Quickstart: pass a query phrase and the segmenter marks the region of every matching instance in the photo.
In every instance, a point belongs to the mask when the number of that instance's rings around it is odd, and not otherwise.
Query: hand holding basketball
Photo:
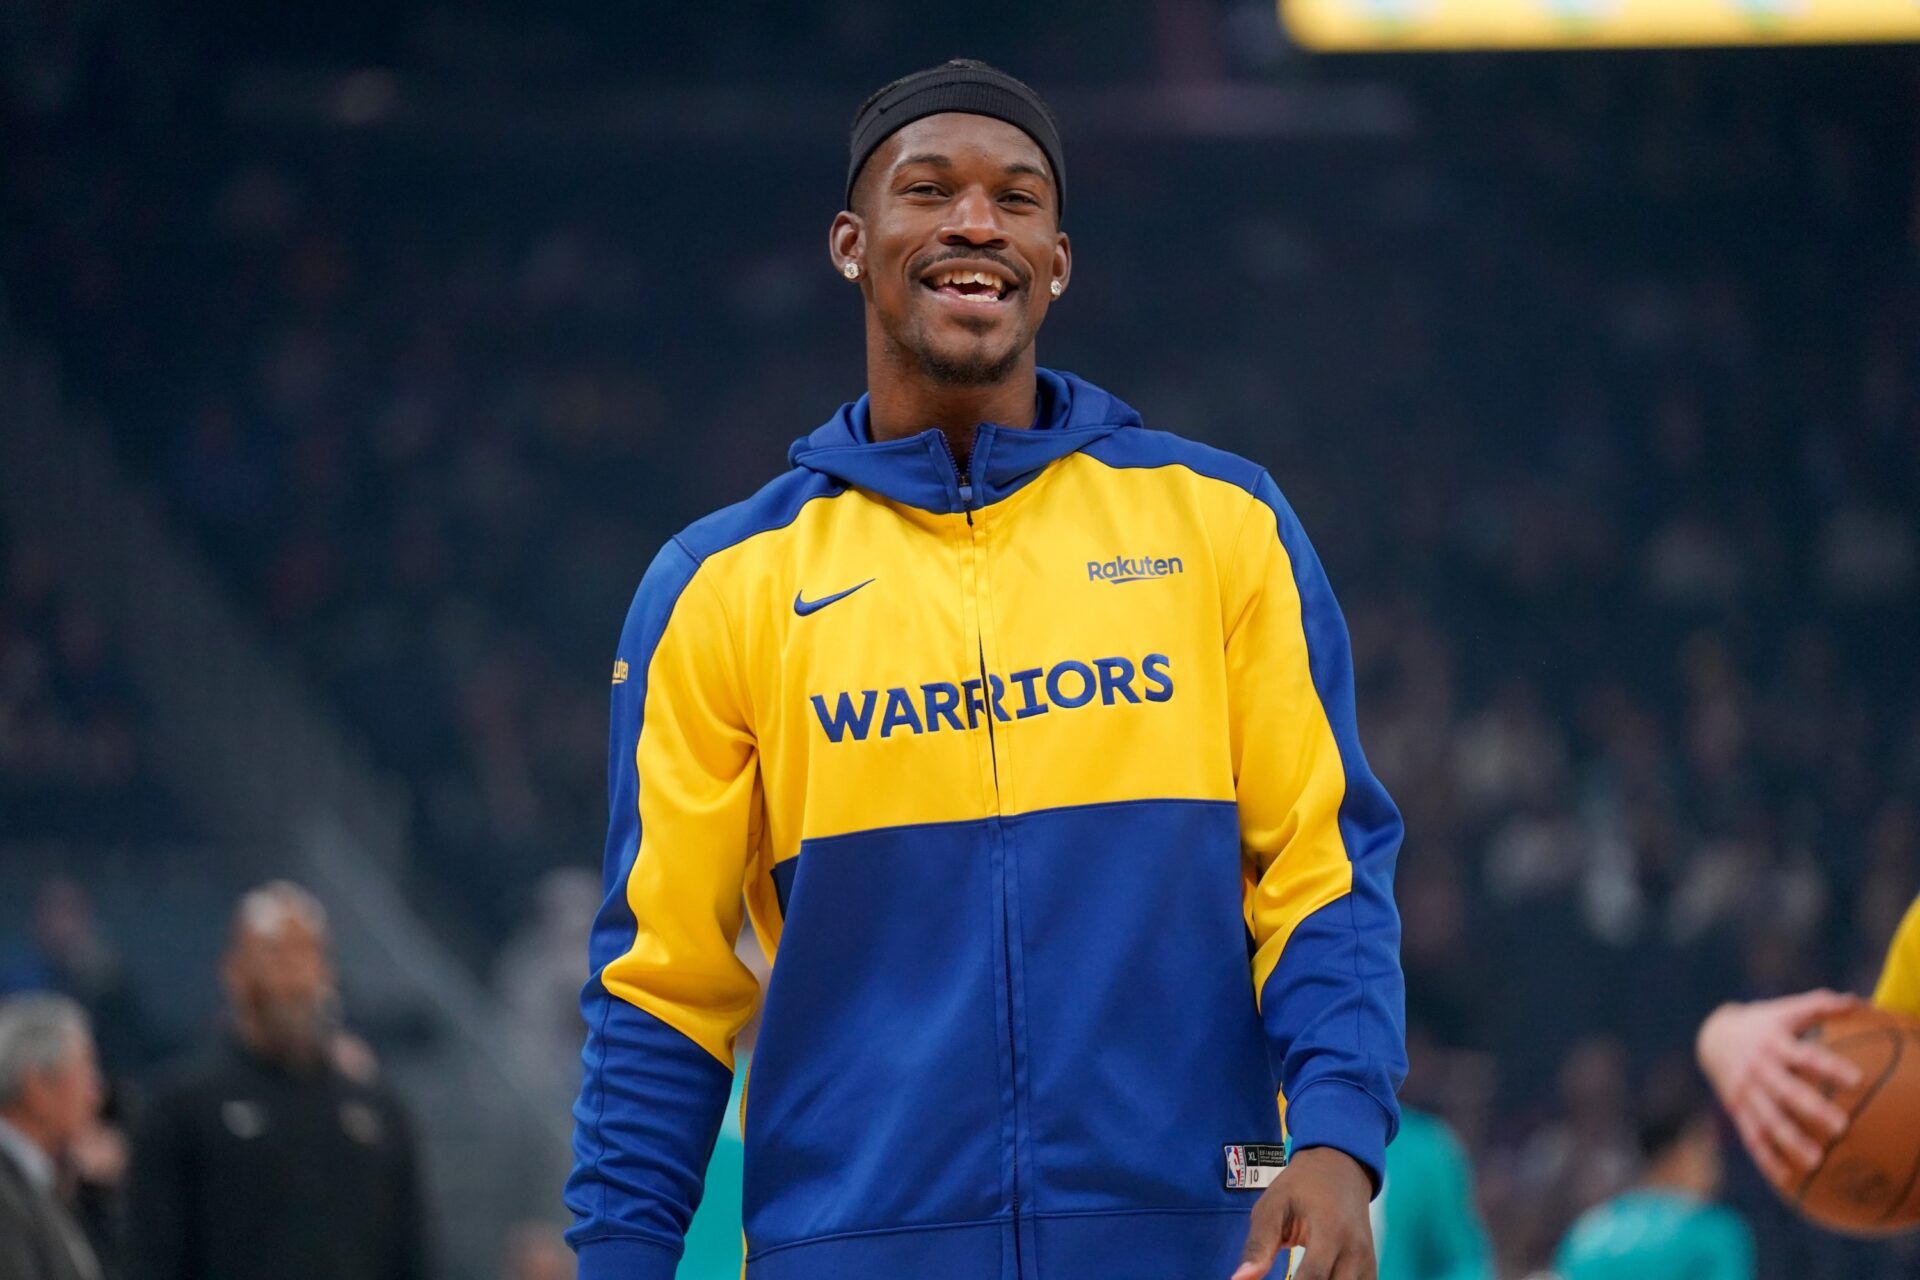
[[[1697,1043],[1698,1055],[1754,1159],[1782,1198],[1802,1215],[1830,1229],[1863,1235],[1882,1235],[1920,1225],[1920,1020],[1824,990],[1784,999],[1722,1007],[1703,1024]]]
[[[1696,1041],[1697,1058],[1754,1161],[1775,1185],[1783,1185],[1818,1164],[1824,1146],[1846,1128],[1847,1114],[1821,1093],[1821,1085],[1847,1089],[1859,1083],[1858,1067],[1821,1045],[1802,1038],[1802,1033],[1824,1017],[1862,1006],[1859,998],[1822,989],[1784,998],[1721,1006],[1702,1025]]]
[[[1886,1009],[1865,1005],[1821,1017],[1804,1036],[1850,1061],[1858,1069],[1859,1081],[1855,1086],[1822,1090],[1849,1117],[1845,1130],[1825,1144],[1816,1165],[1786,1182],[1775,1181],[1775,1188],[1789,1204],[1810,1219],[1831,1229],[1859,1235],[1886,1235],[1920,1225],[1920,1020]]]

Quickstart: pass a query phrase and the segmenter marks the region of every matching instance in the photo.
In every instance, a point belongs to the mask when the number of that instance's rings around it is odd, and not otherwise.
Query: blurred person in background
[[[1591,1036],[1578,1043],[1562,1062],[1558,1076],[1559,1114],[1531,1134],[1515,1159],[1515,1214],[1501,1243],[1509,1256],[1527,1267],[1544,1263],[1576,1215],[1628,1187],[1640,1162],[1630,1127],[1620,1121],[1632,1113],[1626,1047],[1613,1036]]]
[[[1387,1152],[1386,1178],[1376,1204],[1375,1233],[1379,1280],[1493,1280],[1492,1249],[1475,1203],[1472,1168],[1464,1148],[1444,1121],[1423,1111],[1403,1106],[1400,1129]]]
[[[1379,1280],[1494,1280],[1493,1253],[1477,1203],[1473,1169],[1466,1151],[1452,1127],[1441,1118],[1414,1105],[1419,1098],[1438,1094],[1436,1066],[1454,1056],[1436,1041],[1410,1026],[1408,1041],[1410,1073],[1402,1098],[1401,1127],[1387,1150],[1385,1180],[1373,1206],[1373,1227]]]
[[[512,1034],[502,1038],[506,1049],[523,1057],[530,1071],[568,1098],[576,1084],[582,1032],[579,1010],[579,958],[586,947],[600,899],[598,877],[584,868],[560,868],[543,875],[538,886],[535,914],[505,944],[494,967],[493,985],[512,1023]]]
[[[334,972],[325,910],[311,894],[290,882],[273,882],[241,897],[221,973],[232,1025],[227,1041],[164,1079],[135,1130],[128,1219],[131,1276],[136,1280],[421,1280],[427,1273],[421,1192],[410,1125],[396,1098],[364,1078],[366,1057],[356,1046],[342,1055]]]
[[[1719,1191],[1723,1171],[1718,1128],[1713,1114],[1686,1089],[1649,1105],[1639,1124],[1639,1143],[1648,1165],[1638,1185],[1588,1211],[1576,1221],[1559,1250],[1554,1269],[1561,1280],[1751,1280],[1755,1273],[1755,1253],[1751,1233],[1735,1212],[1713,1202]]]
[[[161,1040],[131,982],[122,955],[100,927],[91,897],[83,886],[73,879],[57,876],[44,881],[35,896],[28,946],[0,967],[0,991],[43,990],[65,993],[83,1006],[93,1027],[103,1068],[115,1078],[150,1067],[162,1051]]]
[[[103,1098],[102,1083],[84,1010],[74,1001],[58,994],[19,994],[0,1001],[0,1280],[101,1280],[101,1265],[65,1198],[63,1188],[72,1149],[93,1126]]]

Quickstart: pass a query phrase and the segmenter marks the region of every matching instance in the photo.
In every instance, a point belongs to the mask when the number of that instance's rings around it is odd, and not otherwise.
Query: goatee
[[[1004,380],[1019,362],[1023,349],[1016,346],[997,358],[991,359],[981,356],[966,358],[951,358],[925,351],[915,352],[922,373],[941,385],[960,387],[974,387],[994,384]]]

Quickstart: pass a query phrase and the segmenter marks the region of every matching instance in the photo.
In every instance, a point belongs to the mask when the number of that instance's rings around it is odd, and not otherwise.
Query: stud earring
[[[1054,279],[1050,285],[1050,294],[1056,299],[1060,297],[1063,291],[1063,286],[1061,281]]]
[[[856,262],[849,260],[843,264],[843,274],[849,280],[853,280],[857,279],[860,273],[860,269]]]

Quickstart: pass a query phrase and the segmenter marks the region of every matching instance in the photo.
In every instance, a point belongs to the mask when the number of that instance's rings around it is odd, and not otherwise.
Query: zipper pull
[[[959,493],[963,509],[969,511],[973,504],[973,487],[970,482],[962,482],[959,486]]]

